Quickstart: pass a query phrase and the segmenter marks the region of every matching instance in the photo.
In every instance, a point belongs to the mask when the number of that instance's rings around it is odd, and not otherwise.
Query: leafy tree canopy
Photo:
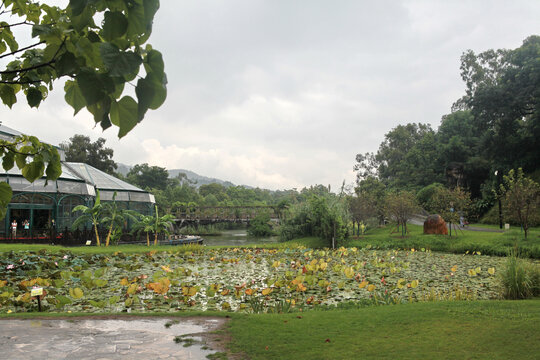
[[[90,137],[82,135],[75,135],[69,139],[69,141],[62,144],[66,157],[66,161],[73,162],[83,162],[112,175],[117,168],[117,165],[112,158],[113,156],[113,150],[109,148],[104,147],[106,141],[104,138],[100,138],[92,143]]]
[[[144,189],[154,189],[165,190],[166,186],[167,186],[169,173],[165,168],[157,166],[149,166],[147,163],[134,165],[128,173],[126,179],[131,183],[135,184]]]
[[[123,137],[139,122],[143,119],[148,109],[157,109],[166,99],[166,78],[163,61],[160,52],[145,44],[151,34],[154,15],[159,7],[159,0],[70,0],[66,8],[25,0],[2,0],[0,7],[0,58],[9,59],[7,65],[0,73],[0,100],[11,108],[17,101],[17,94],[24,94],[30,107],[38,107],[52,89],[55,81],[61,78],[67,79],[64,86],[66,102],[72,106],[75,114],[85,107],[94,117],[95,122],[105,129],[113,125],[119,128],[118,136]],[[28,44],[23,44],[15,36],[15,26],[24,28],[33,40]],[[124,95],[124,86],[132,81],[135,88],[136,99],[129,95]]]

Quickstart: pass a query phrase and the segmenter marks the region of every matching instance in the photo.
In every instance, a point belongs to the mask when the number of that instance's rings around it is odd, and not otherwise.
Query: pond
[[[217,236],[209,236],[207,235],[203,236],[205,245],[210,246],[243,246],[247,245],[260,244],[276,243],[280,240],[278,236],[266,237],[252,237],[248,235],[246,229],[236,229],[234,230],[222,230],[221,235]]]

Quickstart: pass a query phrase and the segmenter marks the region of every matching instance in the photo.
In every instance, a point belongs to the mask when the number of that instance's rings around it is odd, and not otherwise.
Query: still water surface
[[[236,230],[222,230],[221,235],[217,236],[203,236],[204,240],[204,244],[208,246],[241,246],[255,244],[276,243],[280,240],[278,236],[266,237],[252,237],[248,235],[246,229],[238,229]]]

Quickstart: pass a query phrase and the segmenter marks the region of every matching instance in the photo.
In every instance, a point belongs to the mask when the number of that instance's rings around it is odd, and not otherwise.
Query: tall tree
[[[525,177],[521,167],[517,172],[512,169],[508,174],[504,176],[504,182],[501,186],[501,191],[504,195],[505,210],[507,218],[517,222],[522,226],[524,233],[524,237],[527,238],[530,223],[538,217],[538,210],[540,207],[540,185],[529,178]]]
[[[406,191],[400,191],[398,192],[392,192],[387,195],[385,199],[385,207],[387,215],[395,220],[398,228],[401,226],[402,234],[403,238],[407,232],[407,223],[416,213],[419,209],[415,196],[413,193]]]
[[[92,143],[90,137],[77,134],[70,138],[68,142],[63,143],[62,146],[64,149],[66,157],[66,161],[75,162],[84,162],[98,169],[110,174],[113,174],[118,167],[112,158],[114,153],[112,149],[104,147],[106,141],[104,138],[100,138]]]
[[[467,104],[474,116],[475,133],[481,134],[481,144],[480,149],[483,156],[491,161],[495,169],[508,171],[513,168],[523,167],[526,172],[531,172],[538,168],[540,160],[540,95],[540,36],[531,36],[523,41],[522,47],[512,50],[490,50],[477,54],[470,50],[462,56],[462,77],[467,85]]]
[[[163,190],[167,187],[169,173],[165,168],[157,166],[150,166],[146,163],[142,164],[138,164],[132,167],[128,173],[126,177],[128,181],[139,186],[140,187],[146,189],[156,189]]]

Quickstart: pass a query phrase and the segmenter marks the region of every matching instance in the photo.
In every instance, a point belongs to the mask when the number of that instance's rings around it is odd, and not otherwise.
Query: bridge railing
[[[231,221],[236,220],[248,220],[253,218],[260,214],[266,213],[272,218],[277,218],[277,214],[275,212],[273,207],[269,206],[200,206],[200,207],[177,211],[175,215],[176,219],[195,220],[227,220]]]

